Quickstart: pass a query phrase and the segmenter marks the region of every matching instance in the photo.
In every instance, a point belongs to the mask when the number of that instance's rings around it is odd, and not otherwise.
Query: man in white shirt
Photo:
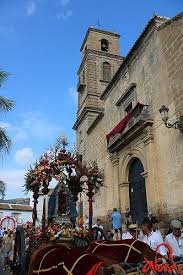
[[[122,240],[131,239],[133,238],[128,229],[127,228],[126,224],[125,226],[122,226],[122,233],[123,231],[121,238]]]
[[[161,239],[163,243],[163,238],[160,230],[159,229],[159,223],[158,219],[154,216],[153,217],[152,215],[151,220],[153,231],[157,233]]]
[[[122,236],[122,240],[129,239],[137,239],[139,232],[140,231],[137,225],[138,224],[131,224],[128,226],[128,230],[125,230],[125,232],[123,232]]]
[[[158,246],[159,245],[163,243],[162,239],[159,235],[159,234],[153,231],[152,226],[151,219],[149,217],[145,217],[142,223],[142,231],[143,233],[139,239],[141,241],[149,245],[152,250],[156,251],[156,250]],[[159,253],[163,256],[166,256],[166,251],[165,247],[161,246],[159,249]]]
[[[102,235],[101,230],[103,232],[103,226],[101,224],[101,220],[99,219],[97,219],[97,223],[92,226],[93,229],[97,228],[95,229],[99,228],[101,231],[97,231],[96,234],[95,238],[98,240],[103,239],[105,238],[103,237],[102,236]]]
[[[173,252],[173,256],[176,257],[183,257],[183,237],[181,233],[181,221],[177,220],[172,220],[171,222],[171,226],[173,230],[173,232],[169,234],[165,237],[165,242],[169,244],[172,248]]]

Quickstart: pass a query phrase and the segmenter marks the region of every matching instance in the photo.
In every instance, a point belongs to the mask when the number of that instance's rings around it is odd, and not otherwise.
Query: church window
[[[108,40],[104,39],[102,39],[101,42],[101,51],[103,51],[108,52],[109,48],[109,44]]]
[[[104,62],[103,65],[103,80],[106,81],[110,81],[111,77],[111,66],[108,62]]]

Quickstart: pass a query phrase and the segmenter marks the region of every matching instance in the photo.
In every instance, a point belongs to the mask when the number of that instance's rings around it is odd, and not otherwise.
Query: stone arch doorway
[[[129,173],[128,178],[129,184],[129,188],[130,208],[133,222],[136,223],[140,224],[145,216],[147,216],[148,212],[147,207],[146,188],[145,184],[145,180],[142,174],[144,172],[144,168],[142,163],[140,159],[136,158],[134,158],[129,168]]]

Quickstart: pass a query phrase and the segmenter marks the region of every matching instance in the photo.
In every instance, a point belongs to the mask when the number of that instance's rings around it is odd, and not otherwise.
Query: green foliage
[[[35,169],[33,169],[30,165],[30,167],[26,174],[25,175],[25,179],[24,177],[25,181],[24,188],[26,193],[30,192],[28,191],[33,191],[33,184],[35,181],[36,180]]]
[[[8,137],[4,128],[0,127],[0,154],[6,152],[4,153],[8,153],[11,145],[11,141],[9,137]],[[0,111],[3,112],[7,112],[11,110],[14,106],[14,102],[11,100],[5,98],[1,96],[0,97]],[[2,84],[5,81],[8,76],[8,73],[4,71],[0,71],[0,88]]]
[[[0,154],[3,153],[8,153],[10,149],[11,143],[11,141],[9,137],[8,137],[4,128],[0,127]]]
[[[9,75],[7,72],[3,71],[0,70],[0,87],[5,80],[6,80]]]
[[[12,110],[12,108],[13,108],[15,104],[14,101],[7,99],[1,96],[0,97],[0,111],[6,112]]]

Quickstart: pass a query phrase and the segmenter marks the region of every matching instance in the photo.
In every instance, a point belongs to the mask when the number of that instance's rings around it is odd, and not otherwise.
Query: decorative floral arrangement
[[[73,232],[73,242],[75,247],[84,247],[88,246],[91,240],[92,240],[92,236],[89,231],[81,229],[80,227],[79,229],[75,229]]]
[[[71,225],[65,225],[67,224],[61,225],[56,225],[54,224],[48,227],[47,228],[44,234],[44,237],[43,234],[42,229],[39,227],[34,227],[30,224],[26,224],[29,226],[25,227],[24,226],[25,232],[26,242],[27,246],[27,250],[31,253],[38,248],[43,241],[49,242],[50,241],[58,241],[63,242],[61,241],[66,240],[72,243],[76,247],[83,247],[88,246],[92,238],[92,237],[89,232],[89,231],[79,228],[73,229]]]
[[[33,225],[35,226],[37,218],[37,206],[39,194],[40,190],[45,196],[49,191],[49,184],[54,177],[58,181],[64,182],[66,188],[70,190],[72,198],[74,205],[78,199],[78,194],[84,190],[89,198],[90,202],[96,190],[101,186],[103,186],[103,173],[99,169],[96,162],[91,162],[86,166],[82,161],[82,157],[76,153],[71,153],[64,148],[68,145],[66,138],[61,137],[57,140],[56,144],[47,151],[34,166],[29,169],[25,176],[25,184],[24,186],[26,191],[33,191],[33,199],[34,204],[33,209]],[[44,207],[43,213],[42,220],[43,235],[45,235],[45,224],[46,218],[45,211],[45,197],[43,205]]]

